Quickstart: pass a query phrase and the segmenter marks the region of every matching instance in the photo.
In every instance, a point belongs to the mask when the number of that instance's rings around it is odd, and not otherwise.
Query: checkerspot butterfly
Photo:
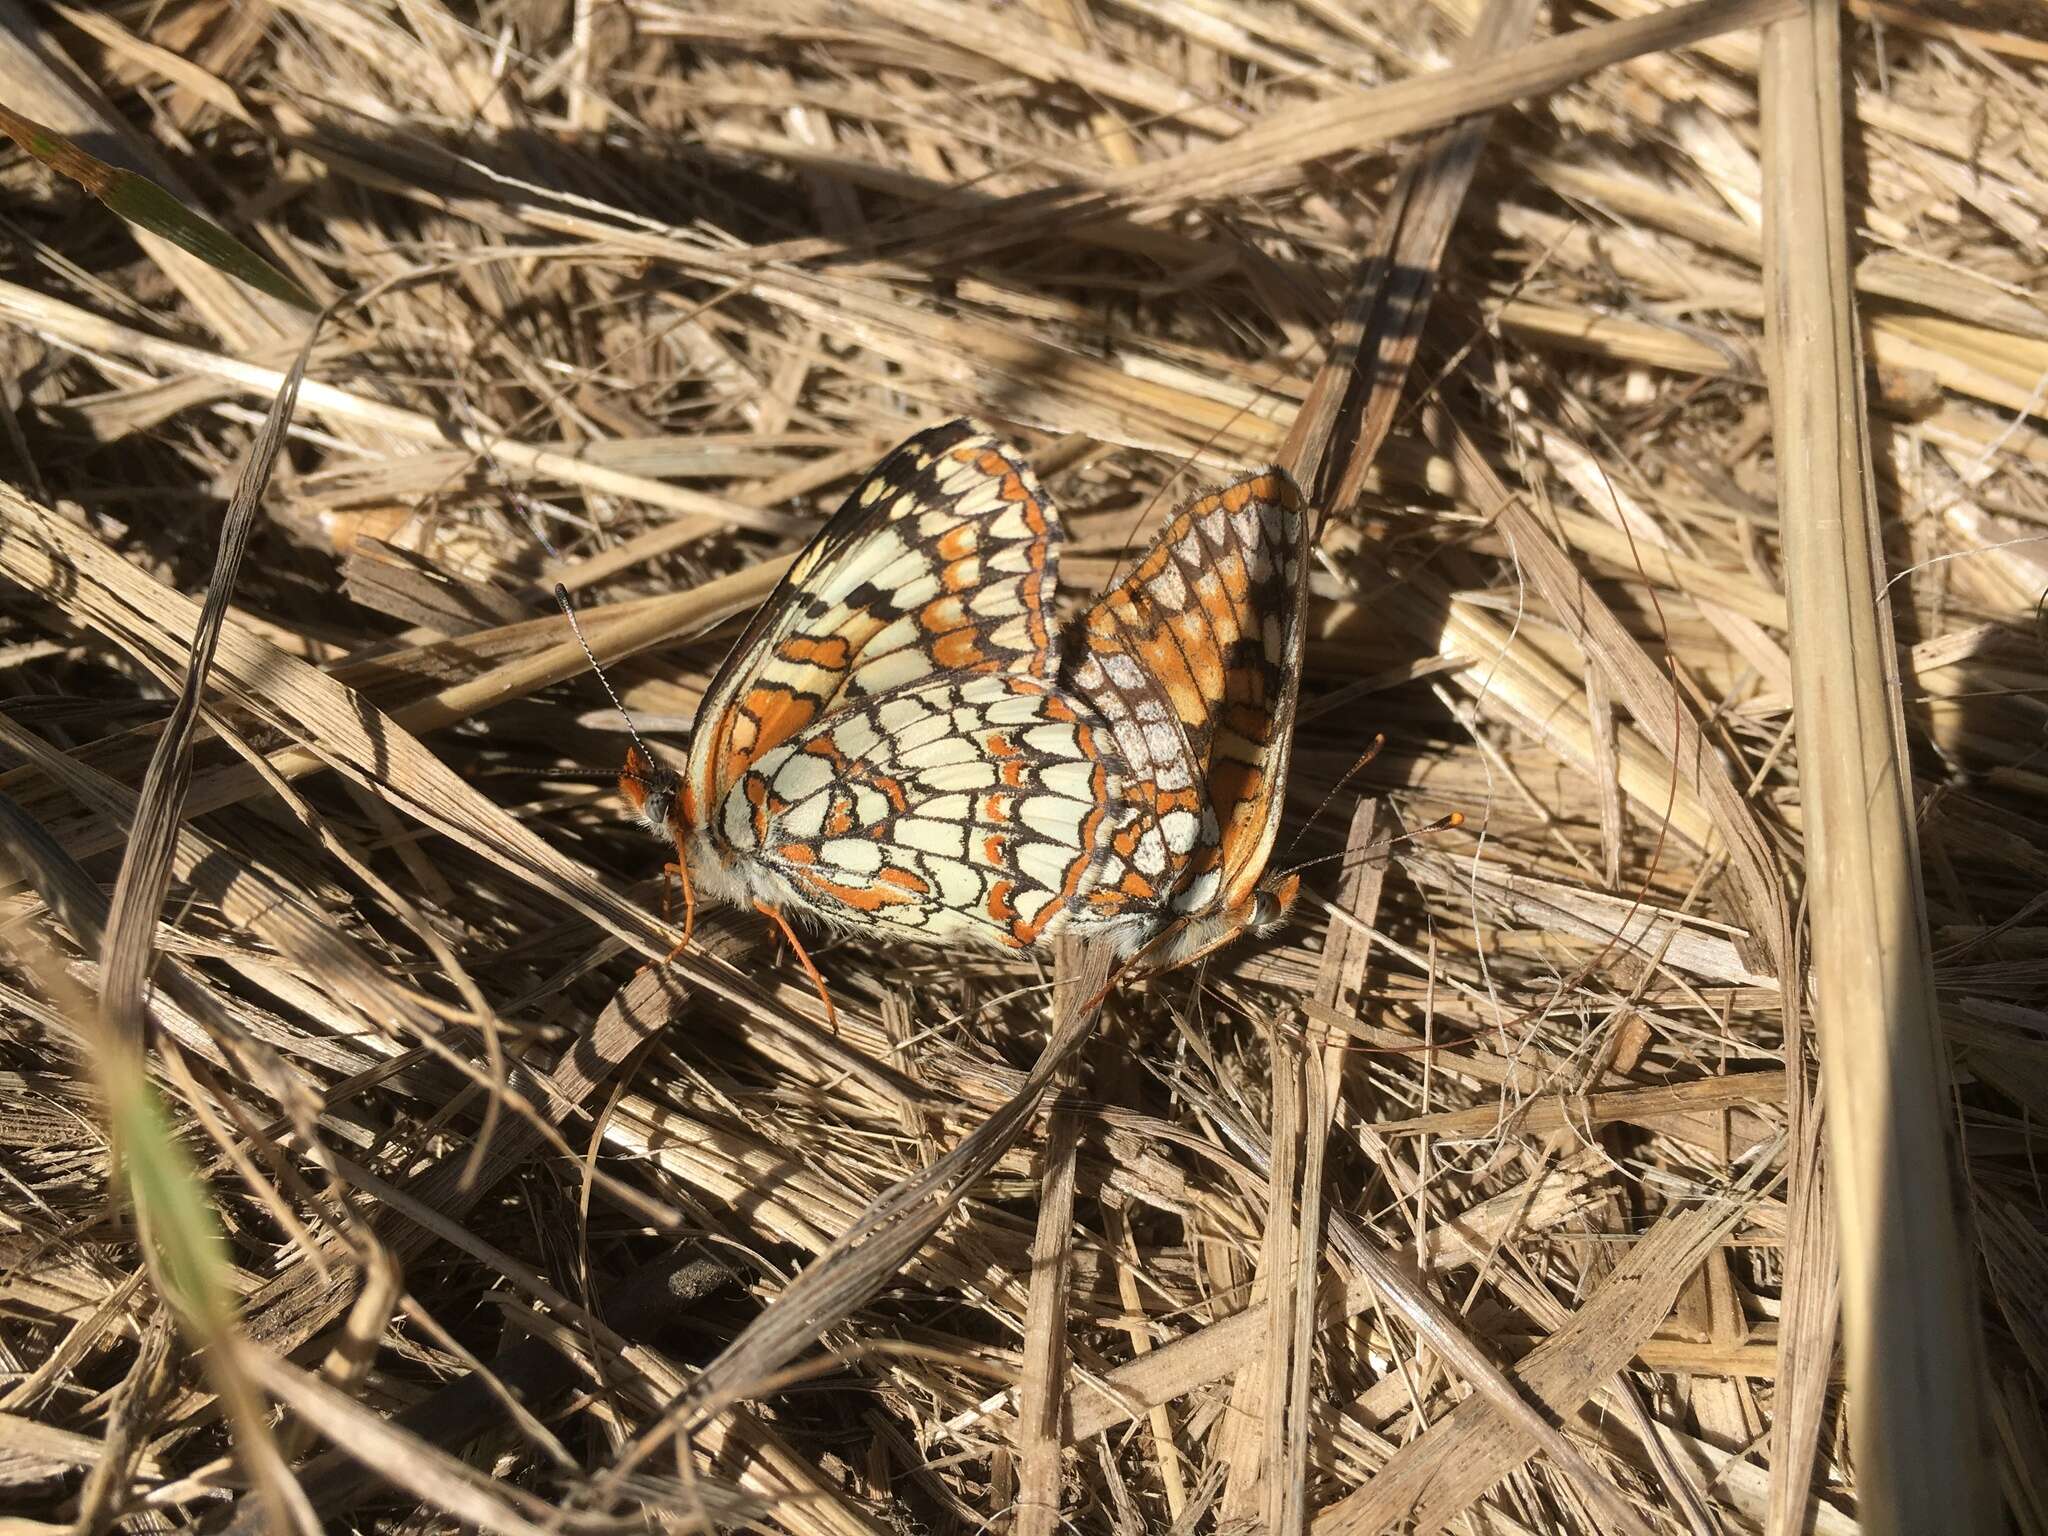
[[[698,895],[759,908],[785,926],[790,911],[861,933],[1025,949],[1064,933],[1104,940],[1166,968],[1280,920],[1299,881],[1263,878],[1280,817],[1302,661],[1310,525],[1299,489],[1277,468],[1249,475],[1184,505],[1128,577],[1066,630],[1053,611],[1061,530],[1056,509],[1022,461],[978,423],[960,419],[919,433],[884,458],[799,556],[718,669],[700,708],[685,767],[678,775],[631,751],[620,785],[639,820],[675,844],[688,924]]]

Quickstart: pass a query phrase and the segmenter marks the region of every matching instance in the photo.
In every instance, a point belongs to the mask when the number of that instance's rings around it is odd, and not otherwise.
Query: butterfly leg
[[[675,884],[680,868],[676,863],[671,862],[663,866],[660,909],[663,924],[671,924],[673,915],[673,900]],[[668,951],[662,963],[666,965],[672,963],[688,945],[690,936],[687,929],[682,938]],[[653,962],[649,961],[641,967],[643,971],[651,967]]]
[[[670,864],[664,867],[663,890],[663,919],[665,923],[671,921],[671,881],[678,866]],[[687,921],[683,934],[667,954],[664,960],[664,965],[672,964],[675,960],[689,945],[691,936]]]
[[[681,867],[672,861],[663,865],[661,889],[661,916],[664,924],[672,923],[675,885]]]
[[[836,1036],[838,1029],[836,1011],[824,981],[789,922],[779,909],[758,899],[754,904],[757,911],[770,920],[790,945],[797,959],[813,984],[824,1005],[827,1028]]]

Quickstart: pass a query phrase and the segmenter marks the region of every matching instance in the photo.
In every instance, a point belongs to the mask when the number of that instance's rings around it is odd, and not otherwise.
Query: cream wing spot
[[[1034,565],[1027,545],[1005,544],[981,557],[984,568],[995,575],[1030,578],[1042,574]]]
[[[1013,585],[1008,582],[983,586],[972,594],[966,605],[971,612],[982,617],[995,617],[1012,611],[1020,605]]]
[[[813,841],[822,836],[829,797],[819,793],[794,805],[776,820],[773,830],[778,838],[784,840],[792,838]]]
[[[880,845],[870,839],[836,838],[825,841],[820,849],[822,862],[836,870],[859,875],[874,875],[882,868],[883,854]]]
[[[1172,810],[1160,819],[1159,832],[1167,849],[1175,855],[1184,855],[1195,846],[1201,827],[1195,815],[1185,810]]]
[[[1212,869],[1201,874],[1176,894],[1172,905],[1178,910],[1185,912],[1201,910],[1213,904],[1221,883],[1220,872]]]
[[[1152,587],[1153,594],[1162,607],[1177,613],[1185,608],[1188,596],[1185,583],[1177,565],[1168,564],[1161,570]]]
[[[881,738],[864,716],[853,714],[834,725],[833,732],[834,744],[845,758],[852,761],[862,760],[872,753]]]
[[[912,697],[895,697],[884,702],[877,713],[882,732],[893,739],[913,723],[928,716],[931,710],[921,699]]]
[[[914,766],[918,762],[917,753],[934,742],[941,742],[953,734],[952,721],[947,715],[926,714],[894,734],[890,743],[892,754],[897,761]]]
[[[962,825],[916,814],[899,820],[895,833],[896,839],[906,847],[955,860],[965,857],[966,833]]]
[[[824,757],[810,753],[790,753],[770,770],[764,760],[763,768],[771,773],[775,792],[785,800],[795,801],[811,795],[832,781],[832,768]]]
[[[899,752],[897,761],[906,769],[918,773],[937,768],[948,768],[976,763],[982,760],[979,748],[973,741],[953,734],[941,734],[914,747]]]
[[[866,663],[862,667],[859,683],[862,692],[880,693],[908,685],[932,673],[932,666],[924,652],[917,647],[906,647],[894,653]]]
[[[1016,865],[1032,882],[1057,892],[1064,884],[1068,869],[1076,853],[1070,848],[1044,842],[1032,841],[1026,843],[1017,851]]]
[[[988,525],[992,535],[1003,540],[1024,540],[1032,536],[1032,529],[1022,506],[1013,505],[1005,511],[991,518]]]
[[[1000,487],[984,479],[972,489],[961,495],[956,505],[958,514],[965,517],[981,517],[995,511],[1000,504]],[[1002,531],[999,524],[996,531]]]
[[[918,623],[913,615],[906,614],[897,618],[876,632],[868,642],[864,652],[863,674],[870,662],[866,658],[881,657],[900,650],[917,647],[921,642]]]
[[[1144,686],[1144,676],[1137,662],[1131,657],[1122,653],[1113,653],[1101,661],[1101,668],[1118,688],[1126,690],[1136,690]]]
[[[1055,842],[1077,850],[1081,845],[1081,828],[1088,806],[1079,801],[1044,794],[1025,797],[1020,806],[1020,818],[1024,826]]]
[[[988,724],[1000,727],[1026,725],[1040,718],[1043,705],[1037,695],[1023,694],[996,702],[987,708],[985,717]]]
[[[1046,790],[1070,800],[1086,804],[1093,802],[1093,766],[1086,762],[1052,762],[1041,771],[1040,781]]]
[[[952,860],[942,858],[934,861],[932,867],[941,900],[949,907],[958,910],[970,910],[981,905],[984,894],[984,881],[968,865]]]
[[[749,849],[755,845],[752,821],[751,808],[741,793],[736,791],[727,795],[722,804],[720,817],[727,842],[736,848]]]
[[[1065,759],[1080,757],[1076,733],[1070,724],[1056,723],[1035,726],[1022,733],[1023,743],[1027,749],[1042,756]]]
[[[871,583],[892,596],[918,580],[930,580],[930,562],[923,553],[903,548],[899,540],[891,539],[897,546],[894,557],[871,578]]]
[[[1057,897],[1053,889],[1024,891],[1014,899],[1020,917],[1027,923],[1036,922]]]
[[[922,573],[901,583],[893,588],[890,599],[896,606],[913,609],[921,608],[939,596],[941,590],[937,577],[927,568],[921,567]]]
[[[993,788],[998,780],[995,765],[977,755],[973,759],[925,770],[920,779],[928,790],[935,793],[956,792],[977,792]]]

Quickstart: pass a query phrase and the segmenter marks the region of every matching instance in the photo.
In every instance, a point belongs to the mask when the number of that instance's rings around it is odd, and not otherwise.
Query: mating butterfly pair
[[[1280,818],[1301,669],[1310,530],[1302,495],[1286,472],[1268,468],[1182,508],[1131,575],[1065,633],[1053,611],[1061,530],[1056,510],[1023,462],[979,424],[961,419],[919,433],[883,459],[798,557],[721,665],[702,704],[680,776],[631,751],[620,787],[640,820],[675,843],[689,924],[697,892],[781,916],[792,910],[863,933],[1024,949],[1070,933],[1172,967],[1279,920],[1297,892],[1298,876],[1262,882]]]

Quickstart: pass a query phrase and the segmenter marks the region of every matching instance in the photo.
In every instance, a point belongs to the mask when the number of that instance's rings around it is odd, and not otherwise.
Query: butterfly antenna
[[[1388,850],[1404,842],[1416,841],[1443,831],[1452,830],[1464,825],[1467,819],[1461,811],[1451,811],[1427,824],[1376,841],[1357,851],[1362,854]],[[1325,863],[1340,861],[1350,857],[1352,850],[1317,857],[1289,867],[1282,872],[1282,876],[1292,875]]]
[[[565,586],[558,581],[554,588],[554,595],[593,671],[624,722],[634,745],[624,778],[637,778],[642,764],[645,771],[653,772],[657,761],[649,750],[605,672],[580,626]],[[669,958],[688,945],[694,930],[695,897],[688,860],[681,833],[676,831],[676,862],[669,868],[679,876],[684,900],[683,938]],[[832,1005],[828,995],[825,1001],[829,1017],[832,1013]],[[804,956],[805,966],[809,968],[808,956]]]
[[[648,750],[581,628],[566,585],[559,580],[553,584],[553,596],[568,622],[595,675],[623,720],[634,745],[643,761],[651,766],[657,761]],[[548,535],[544,523],[531,503],[516,486],[507,485],[506,493],[511,504],[526,522],[530,533],[546,552],[551,561],[560,564],[563,556]]]
[[[1302,840],[1330,808],[1339,793],[1343,791],[1353,778],[1375,759],[1385,744],[1385,735],[1377,732],[1371,743],[1331,788],[1307,822],[1298,831],[1283,854],[1283,858],[1291,855]]]
[[[553,588],[554,595],[591,667],[598,680],[622,718],[641,759],[651,766],[657,761],[647,748],[623,703],[610,681],[581,628],[566,587],[558,581]]]

